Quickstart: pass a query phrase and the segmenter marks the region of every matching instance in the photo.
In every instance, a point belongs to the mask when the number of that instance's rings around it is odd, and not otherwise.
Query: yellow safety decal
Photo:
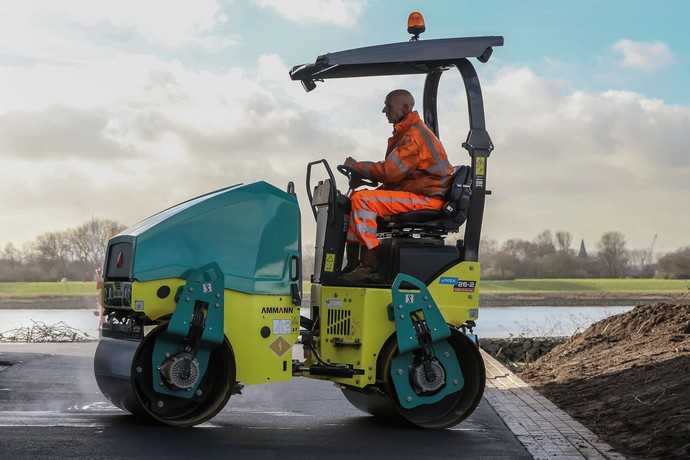
[[[335,259],[335,253],[327,253],[325,258],[325,262],[324,271],[327,272],[332,272],[334,271]]]
[[[476,170],[475,172],[477,176],[485,176],[486,172],[486,158],[484,157],[477,157],[476,160]]]
[[[276,355],[281,356],[290,349],[290,344],[280,335],[276,340],[271,343],[269,347]]]

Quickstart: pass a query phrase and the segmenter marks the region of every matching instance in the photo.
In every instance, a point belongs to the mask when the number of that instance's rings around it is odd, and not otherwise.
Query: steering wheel
[[[347,166],[343,165],[338,165],[337,168],[338,172],[339,172],[347,177],[349,181],[349,188],[353,190],[361,186],[377,187],[379,182],[365,177],[353,169]]]

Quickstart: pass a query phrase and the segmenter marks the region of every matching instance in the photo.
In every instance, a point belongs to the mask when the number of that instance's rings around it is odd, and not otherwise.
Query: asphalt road
[[[191,429],[178,429],[143,424],[108,404],[97,388],[92,371],[92,344],[47,349],[60,354],[24,353],[21,346],[0,346],[0,459],[85,458],[93,459],[118,458],[252,458],[286,459],[363,458],[419,459],[498,458],[531,458],[485,400],[470,418],[453,429],[434,431],[382,424],[351,406],[332,383],[299,378],[288,383],[247,387],[242,394],[233,396],[225,409],[208,423]]]

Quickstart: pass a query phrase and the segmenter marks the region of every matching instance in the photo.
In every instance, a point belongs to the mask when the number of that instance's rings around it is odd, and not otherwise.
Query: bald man
[[[448,161],[446,153],[439,139],[424,123],[414,109],[414,98],[408,90],[396,89],[386,96],[383,111],[389,123],[394,125],[393,135],[389,138],[385,159],[379,162],[357,161],[348,156],[344,164],[365,177],[377,181],[382,184],[378,189],[354,191],[351,197],[351,209],[347,237],[347,249],[348,263],[343,278],[351,282],[376,280],[377,250],[380,244],[376,236],[377,218],[417,210],[440,210],[445,202],[444,197],[452,180],[453,168]],[[360,262],[357,256],[361,247],[366,248]]]

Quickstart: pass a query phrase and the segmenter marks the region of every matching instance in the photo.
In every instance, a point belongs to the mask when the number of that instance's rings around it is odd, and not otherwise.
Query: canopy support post
[[[485,122],[483,102],[480,83],[475,69],[468,59],[464,58],[456,62],[456,66],[461,74],[467,95],[470,129],[466,140],[462,145],[468,152],[470,156],[473,176],[471,201],[465,228],[464,247],[461,256],[464,261],[478,261],[486,191],[486,176],[487,160],[493,148],[491,140],[485,129]]]
[[[425,81],[423,97],[423,112],[425,124],[433,131],[436,137],[440,138],[439,132],[437,112],[437,95],[440,78],[443,72],[443,68],[438,70],[430,71],[427,75]]]

